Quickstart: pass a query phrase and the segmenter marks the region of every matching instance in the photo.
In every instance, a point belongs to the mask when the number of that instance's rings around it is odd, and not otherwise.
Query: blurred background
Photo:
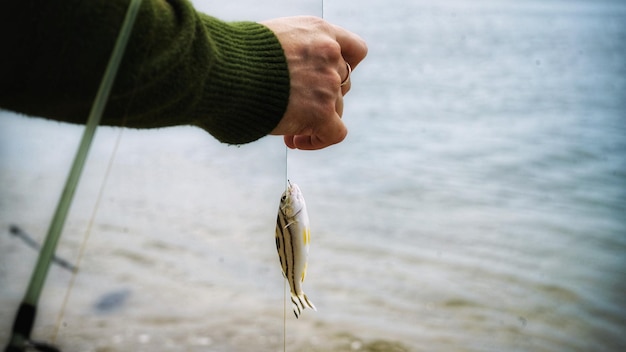
[[[242,147],[222,145],[198,128],[182,127],[142,131],[100,127],[58,249],[59,256],[75,263],[102,184],[104,189],[76,280],[70,288],[71,273],[57,266],[50,269],[33,337],[50,342],[58,328],[55,343],[67,351],[282,351],[284,334],[288,351],[618,351],[626,349],[626,133],[626,3],[619,1],[506,1],[346,1],[239,0],[220,2],[195,0],[197,10],[228,20],[259,20],[301,14],[321,16],[361,35],[369,44],[369,57],[354,71],[343,117],[351,132],[342,144],[317,152],[289,151],[288,175],[304,192],[311,220],[312,240],[305,292],[318,308],[296,319],[283,301],[285,288],[274,244],[275,215],[285,182],[285,150],[280,137],[269,137]],[[42,242],[84,127],[16,115],[0,110],[0,344],[4,346],[15,313],[28,282],[37,254],[8,231],[14,223]],[[121,137],[108,178],[104,177],[117,138]],[[68,306],[60,310],[69,289]]]

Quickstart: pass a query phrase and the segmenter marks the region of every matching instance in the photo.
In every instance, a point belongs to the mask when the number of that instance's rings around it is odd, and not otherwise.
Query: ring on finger
[[[349,82],[352,69],[349,63],[347,62],[345,62],[348,74],[347,72],[347,74],[346,78],[341,82],[340,87],[342,87],[346,85]]]

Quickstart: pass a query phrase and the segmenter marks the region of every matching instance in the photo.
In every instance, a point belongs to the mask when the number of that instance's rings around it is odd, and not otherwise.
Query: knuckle
[[[317,32],[319,32],[328,33],[332,31],[332,27],[329,22],[328,22],[324,19],[320,17],[314,16],[302,16],[302,18],[311,28]]]
[[[316,16],[303,16],[304,19],[308,21],[310,25],[315,26],[323,26],[327,23],[323,18]]]
[[[315,94],[315,98],[316,104],[320,114],[323,116],[333,115],[335,111],[336,94],[332,94],[326,90],[320,89],[321,90],[316,90]]]
[[[342,60],[341,48],[338,42],[334,40],[324,40],[317,45],[316,51],[322,60],[327,63],[336,63]]]

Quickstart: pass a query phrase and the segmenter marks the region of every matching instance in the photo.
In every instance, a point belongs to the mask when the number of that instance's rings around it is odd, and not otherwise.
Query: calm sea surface
[[[71,351],[283,351],[283,331],[288,351],[623,351],[626,345],[626,4],[619,1],[325,1],[323,16],[362,35],[369,42],[369,58],[352,73],[353,89],[347,97],[344,118],[351,131],[346,142],[319,152],[288,152],[288,177],[301,186],[308,203],[313,235],[305,290],[319,312],[305,311],[297,321],[288,307],[284,331],[283,282],[273,241],[277,204],[285,182],[285,151],[280,138],[270,137],[243,147],[222,146],[201,130],[185,127],[146,131],[100,128],[58,251],[59,255],[75,263],[94,209],[98,210],[62,318],[58,318],[72,275],[55,266],[48,278],[34,335]],[[8,233],[9,224],[17,224],[41,241],[46,230],[83,128],[0,112],[0,345],[4,342],[37,254]],[[321,5],[312,1],[266,8],[251,4],[242,14],[232,5],[197,4],[204,11],[230,19],[259,19],[303,13],[321,15]],[[112,151],[121,130],[121,140],[99,203],[95,204]]]

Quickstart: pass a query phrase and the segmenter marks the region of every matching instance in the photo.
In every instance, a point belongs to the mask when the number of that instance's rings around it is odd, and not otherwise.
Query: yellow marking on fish
[[[304,282],[306,275],[308,264],[309,263],[305,263],[304,269],[302,273],[301,280],[303,282]]]
[[[310,231],[308,227],[303,230],[303,240],[305,245],[308,245],[310,242]]]

